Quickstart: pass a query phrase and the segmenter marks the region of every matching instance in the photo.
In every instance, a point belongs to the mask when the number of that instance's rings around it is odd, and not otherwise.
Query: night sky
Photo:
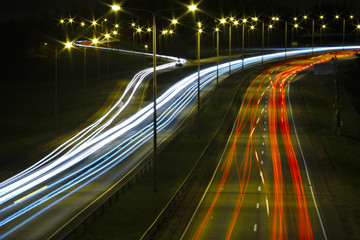
[[[105,1],[97,0],[31,0],[33,1],[25,0],[19,0],[15,1],[2,1],[0,12],[0,21],[15,19],[32,16],[38,16],[44,13],[49,14],[54,14],[56,10],[60,10],[63,12],[68,12],[74,9],[87,9],[91,12],[91,9],[107,9],[106,4],[112,4],[112,0]],[[209,5],[217,9],[221,8],[225,13],[232,10],[232,9],[242,5],[245,7],[252,8],[248,5],[269,7],[274,6],[279,6],[290,10],[297,9],[300,11],[306,8],[311,8],[314,4],[318,3],[324,6],[330,3],[341,3],[345,2],[357,11],[360,7],[360,1],[356,0],[298,0],[296,1],[280,0],[203,0],[199,6],[201,8],[207,9]],[[130,7],[159,9],[174,6],[181,6],[181,3],[189,3],[189,1],[163,0],[128,0],[123,2],[125,6]]]

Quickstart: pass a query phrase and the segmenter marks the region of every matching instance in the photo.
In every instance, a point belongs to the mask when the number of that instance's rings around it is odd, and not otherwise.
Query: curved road
[[[152,150],[153,104],[148,104],[138,111],[124,114],[124,110],[132,101],[134,95],[139,94],[138,88],[146,77],[152,73],[152,69],[147,69],[138,73],[129,84],[117,102],[100,118],[93,124],[81,131],[34,165],[0,184],[0,239],[17,239],[26,237],[28,239],[40,239],[49,238],[63,226],[67,225],[72,218],[87,209],[117,183],[131,173]],[[195,73],[179,81],[157,98],[158,124],[158,142],[165,141],[177,127],[196,107],[198,73]],[[215,66],[200,71],[201,81],[201,97],[215,86],[217,67]],[[259,63],[262,57],[258,56],[231,62],[231,68],[232,72],[247,68]],[[219,65],[220,82],[227,76],[229,63]],[[264,60],[269,61],[284,57],[284,53],[264,55]],[[157,70],[175,68],[175,62],[159,66]],[[287,53],[288,56],[310,53],[310,49]],[[321,48],[315,51],[325,51],[330,49]],[[81,46],[86,47],[80,41]],[[115,51],[121,50],[111,49]]]
[[[289,105],[288,86],[298,73],[311,67],[315,64],[331,60],[333,53],[328,53],[306,57],[302,57],[286,61],[266,69],[254,79],[247,90],[227,145],[210,182],[200,202],[182,235],[182,239],[328,239],[317,203],[304,156],[297,136],[294,116],[301,113],[293,110]],[[354,50],[337,52],[337,58],[345,57],[354,54]]]

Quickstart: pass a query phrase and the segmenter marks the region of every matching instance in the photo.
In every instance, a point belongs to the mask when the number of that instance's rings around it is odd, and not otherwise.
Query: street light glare
[[[112,5],[111,7],[113,11],[119,11],[120,10],[120,6],[118,5]]]
[[[178,20],[176,19],[172,19],[171,23],[173,24],[177,24],[178,22]]]
[[[215,31],[218,32],[219,30],[218,26],[216,29],[215,27]]]
[[[71,48],[72,46],[72,42],[66,42],[65,45],[66,48]]]
[[[105,34],[105,38],[108,39],[110,38],[110,34]]]
[[[238,25],[239,23],[236,19],[234,22],[234,25]]]
[[[93,44],[97,44],[99,41],[99,40],[95,38],[95,39],[92,40]]]
[[[224,18],[219,21],[223,24],[226,23],[226,19]]]
[[[197,10],[197,6],[194,4],[193,4],[189,6],[188,9],[193,12]]]
[[[321,27],[325,29],[326,27],[326,25],[321,25],[323,26]]]

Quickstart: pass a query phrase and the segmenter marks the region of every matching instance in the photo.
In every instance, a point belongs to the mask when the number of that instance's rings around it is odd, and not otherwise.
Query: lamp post
[[[358,34],[360,30],[360,25],[359,23],[356,27],[356,45],[358,42]]]
[[[155,12],[145,9],[128,8],[126,9],[132,10],[146,12],[152,15],[152,22],[153,26],[152,26],[153,56],[153,123],[154,121],[153,128],[153,133],[154,137],[153,146],[153,160],[154,166],[153,164],[154,172],[154,189],[153,187],[154,192],[157,192],[157,168],[156,164],[157,160],[157,107],[156,101],[157,95],[157,89],[156,68],[157,63],[156,54],[156,43],[157,39],[156,34],[157,33],[156,26],[156,17],[160,12],[176,10],[174,9],[162,9]],[[188,7],[189,11],[195,12],[197,8],[196,5],[192,5]],[[118,11],[122,8],[119,6]]]
[[[285,60],[287,57],[287,21],[285,21]]]
[[[54,86],[54,126],[55,132],[57,132],[58,124],[58,47],[60,46],[56,46],[55,49],[55,67]],[[66,49],[70,49],[72,46],[72,42],[66,42],[64,45]]]
[[[217,96],[219,77],[219,27],[217,27],[215,28],[216,34],[216,48],[217,64],[217,73],[216,86],[215,90],[216,92],[216,110],[218,107],[218,101]]]
[[[200,39],[202,31],[200,22],[199,21],[198,26],[199,28],[197,32],[197,66],[198,76],[197,85],[198,95],[197,112],[197,119],[198,123],[197,132],[197,137],[199,140],[200,136]]]

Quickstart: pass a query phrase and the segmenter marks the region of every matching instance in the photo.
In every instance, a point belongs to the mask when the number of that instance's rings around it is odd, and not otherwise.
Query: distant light
[[[147,44],[144,46],[147,50],[148,48],[148,46]]]
[[[65,45],[66,48],[71,48],[72,46],[72,42],[66,42]]]
[[[135,27],[135,23],[132,23],[131,26],[134,27]]]
[[[357,29],[360,29],[360,25],[357,25]]]
[[[219,30],[218,26],[216,29],[215,27],[215,31],[218,32]]]
[[[306,15],[302,18],[307,19],[308,17]]]
[[[325,29],[326,27],[326,25],[322,25],[322,28]]]
[[[113,31],[113,34],[116,35],[119,33],[117,31]]]
[[[46,46],[49,44],[46,42],[43,44]]]
[[[224,18],[219,21],[223,24],[226,23],[226,19]]]
[[[147,32],[151,32],[151,28],[149,28],[151,27],[147,28]]]
[[[197,10],[197,6],[193,4],[189,6],[188,9],[193,12]]]
[[[249,27],[253,30],[255,29],[255,26],[253,26]]]
[[[169,34],[173,34],[174,32],[175,31],[171,30],[170,29]]]
[[[71,17],[69,20],[69,23],[73,23],[73,19]]]
[[[232,17],[230,17],[230,21],[234,21],[234,18]]]
[[[119,11],[120,10],[120,6],[118,5],[112,5],[111,7],[113,11]]]
[[[297,28],[300,26],[297,24],[295,24],[294,27]]]
[[[168,32],[168,30],[163,30],[162,33],[164,35],[166,35]]]
[[[202,26],[201,22],[199,22],[197,23],[198,27],[201,27]]]
[[[297,21],[297,17],[294,17],[294,21]]]
[[[104,20],[106,23],[108,19],[106,18]]]
[[[119,28],[119,24],[115,24],[115,28]]]
[[[93,22],[92,20],[92,25],[96,26],[97,22],[94,20]]]
[[[83,22],[81,22],[81,26],[85,26],[85,23]]]
[[[110,38],[110,34],[105,34],[105,38],[108,39]]]
[[[247,19],[243,19],[242,22],[245,23],[247,22]]]
[[[339,15],[334,16],[338,19],[339,17]]]
[[[64,22],[63,18],[62,20],[61,18],[60,23],[63,24]]]
[[[100,41],[97,39],[93,39],[92,42],[94,44],[96,44]]]
[[[143,30],[141,28],[137,28],[137,32],[139,33]]]
[[[275,21],[277,19],[274,17],[272,17],[272,20]]]
[[[321,19],[323,19],[325,17],[321,15],[320,18]]]
[[[279,17],[276,17],[275,20],[278,21],[279,21]]]
[[[350,17],[352,20],[354,16],[352,15],[350,15]]]
[[[172,24],[177,24],[178,22],[178,20],[176,19],[172,19],[171,23],[172,21]]]
[[[239,21],[235,20],[234,23],[234,25],[238,25],[239,23]]]
[[[273,25],[269,25],[270,30],[272,27],[273,29]]]
[[[198,33],[202,33],[203,30],[202,29],[198,29]]]
[[[254,21],[258,21],[258,19],[259,18],[255,17],[251,19]]]

